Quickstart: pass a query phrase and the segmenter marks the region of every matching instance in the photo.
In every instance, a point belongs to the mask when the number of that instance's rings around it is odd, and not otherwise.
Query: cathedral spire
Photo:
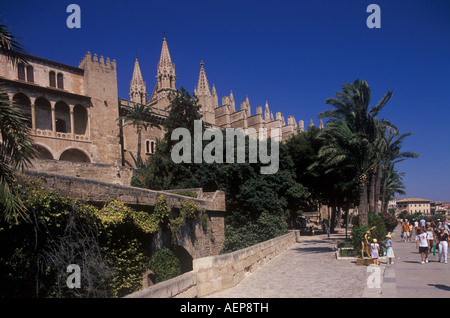
[[[134,102],[139,103],[146,104],[147,99],[146,84],[143,79],[139,64],[137,57],[136,58],[133,73],[131,82],[130,83],[130,100]]]
[[[157,75],[156,77],[157,81],[149,103],[149,105],[157,105],[158,108],[165,109],[169,103],[168,99],[169,93],[176,90],[176,84],[175,65],[172,61],[170,55],[166,39],[164,36],[163,40],[161,52],[160,59],[157,65]]]
[[[201,66],[200,71],[197,88],[196,90],[197,96],[211,96],[211,94],[209,84],[207,79],[206,74],[204,67],[204,63],[202,60],[200,64]]]
[[[166,38],[164,37],[161,51],[160,60],[158,64],[158,68],[163,67],[171,68],[172,66],[172,62],[169,51],[167,43]]]
[[[157,74],[157,81],[158,79],[157,89],[158,91],[166,89],[175,90],[176,75],[175,74],[175,64],[172,62],[167,43],[166,39],[164,36],[161,52],[160,58],[157,69],[158,69]]]

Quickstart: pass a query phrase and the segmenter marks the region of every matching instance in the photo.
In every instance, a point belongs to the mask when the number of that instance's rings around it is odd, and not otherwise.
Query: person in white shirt
[[[428,239],[428,235],[427,234],[423,229],[419,228],[418,231],[416,238],[416,248],[420,251],[422,260],[421,264],[428,263],[428,252],[430,247],[430,243]]]
[[[424,228],[425,228],[426,224],[426,220],[422,218],[420,221],[421,227]]]
[[[419,222],[416,220],[414,220],[414,232],[416,236],[416,240],[417,238],[418,232]]]
[[[379,265],[379,261],[378,260],[379,256],[379,252],[380,248],[379,244],[377,243],[377,239],[373,239],[373,243],[371,243],[370,248],[370,250],[371,256],[373,260],[373,264],[375,265]]]
[[[444,261],[444,263],[447,263],[448,245],[449,240],[449,236],[447,232],[445,231],[444,227],[442,227],[439,232],[436,236],[439,243],[438,242],[439,248],[439,257],[438,261],[440,262],[443,255]]]

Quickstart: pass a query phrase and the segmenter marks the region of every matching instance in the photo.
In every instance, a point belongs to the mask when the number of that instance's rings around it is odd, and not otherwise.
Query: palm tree
[[[152,127],[160,127],[155,118],[151,110],[148,106],[141,104],[136,103],[131,106],[123,106],[123,115],[118,118],[118,120],[123,120],[124,126],[131,125],[136,128],[138,140],[137,150],[135,163],[137,168],[142,167],[143,164],[141,156],[141,133],[143,128]]]
[[[411,152],[401,152],[401,148],[403,140],[407,137],[412,135],[411,132],[403,134],[398,134],[398,131],[389,130],[385,136],[385,140],[386,148],[383,155],[381,168],[383,171],[379,179],[379,185],[378,185],[381,196],[382,206],[385,212],[387,209],[387,202],[390,198],[388,189],[393,187],[388,183],[391,182],[398,183],[399,179],[392,177],[397,173],[398,169],[395,170],[395,164],[403,161],[409,158],[418,158],[419,154]],[[395,194],[395,190],[392,194],[391,195]],[[396,193],[402,194],[403,193],[397,192]],[[395,182],[393,181],[395,178]]]
[[[388,211],[388,204],[389,200],[394,199],[396,194],[405,195],[405,187],[402,180],[404,173],[399,172],[399,169],[394,169],[394,164],[390,163],[384,171],[384,185],[382,191],[382,205],[383,211]]]
[[[27,125],[27,119],[9,100],[8,95],[4,92],[0,91],[0,208],[2,211],[2,216],[7,222],[18,221],[18,217],[24,217],[25,212],[25,208],[15,188],[14,173],[15,170],[23,170],[30,162],[33,157],[34,151],[33,139],[29,135],[29,129]],[[19,43],[15,41],[15,38],[5,25],[0,25],[0,53],[4,54],[13,65],[16,66],[21,63],[27,65],[24,55],[25,50]]]
[[[342,91],[336,93],[335,98],[329,98],[325,102],[335,108],[318,114],[320,118],[330,117],[326,131],[328,142],[319,152],[319,156],[326,157],[330,165],[338,166],[344,162],[351,167],[358,185],[359,199],[359,212],[360,224],[368,224],[368,211],[367,206],[368,202],[367,183],[370,171],[373,171],[379,163],[380,157],[378,150],[381,146],[380,132],[379,127],[381,123],[384,125],[391,125],[387,120],[378,120],[376,117],[392,96],[392,90],[384,95],[377,105],[369,109],[371,94],[370,88],[366,81],[357,79],[354,82],[342,85]]]
[[[8,59],[8,60],[12,62],[14,66],[21,64],[27,65],[28,63],[25,57],[26,51],[24,47],[20,43],[16,41],[16,37],[11,33],[6,25],[0,24],[0,52],[4,54]]]

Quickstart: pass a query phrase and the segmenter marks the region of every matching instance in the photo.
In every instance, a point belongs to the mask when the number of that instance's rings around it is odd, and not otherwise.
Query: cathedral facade
[[[272,113],[266,101],[265,106],[257,106],[255,113],[252,113],[250,102],[248,97],[240,103],[238,110],[232,90],[228,96],[222,97],[220,101],[214,85],[210,86],[207,77],[203,61],[201,61],[198,81],[193,93],[198,99],[203,120],[208,126],[223,129],[229,128],[240,129],[247,133],[252,128],[257,132],[262,128],[266,130],[270,138],[270,132],[276,130],[280,140],[285,140],[291,135],[306,129],[303,119],[297,123],[294,116],[288,116],[287,121],[281,112]],[[176,90],[176,80],[175,65],[172,61],[166,39],[164,37],[161,52],[160,59],[157,65],[156,83],[150,97],[147,93],[146,83],[143,78],[138,59],[136,57],[132,78],[130,84],[130,100],[120,100],[119,105],[145,104],[156,114],[162,117],[167,116],[167,108],[170,103],[168,95]],[[150,128],[142,132],[141,153],[146,157],[151,156],[155,149],[156,139],[164,136],[164,131],[157,128]],[[124,163],[132,166],[133,159],[136,154],[137,144],[135,133],[126,127],[123,134],[124,138]],[[313,125],[312,119],[309,125]]]
[[[153,115],[161,121],[168,115],[169,93],[176,91],[176,78],[175,65],[171,59],[167,42],[164,37],[157,69],[156,82],[153,90],[149,95],[141,72],[138,59],[136,58],[130,86],[129,100],[118,98],[117,69],[116,61],[88,52],[76,67],[38,57],[27,55],[28,65],[13,66],[6,57],[0,54],[0,89],[7,93],[8,97],[27,117],[31,135],[35,141],[37,152],[36,159],[52,161],[55,167],[61,162],[74,162],[89,165],[100,165],[114,167],[114,174],[118,174],[123,167],[135,167],[138,141],[136,127],[123,125],[118,119],[124,105],[143,104],[150,108]],[[202,120],[210,126],[220,128],[241,128],[245,131],[253,127],[257,132],[259,128],[276,129],[282,141],[299,130],[304,130],[304,121],[297,122],[293,116],[286,117],[280,112],[273,113],[266,102],[265,106],[256,106],[256,112],[252,113],[248,97],[240,103],[238,110],[232,93],[219,99],[214,85],[210,86],[206,74],[204,63],[201,61],[198,82],[194,90],[201,106]],[[141,155],[143,162],[155,152],[156,140],[164,136],[163,128],[148,127],[142,130]],[[52,171],[56,169],[48,165],[40,165]]]

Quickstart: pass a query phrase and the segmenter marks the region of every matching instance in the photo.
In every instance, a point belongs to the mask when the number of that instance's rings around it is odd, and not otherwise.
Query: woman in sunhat
[[[393,245],[391,237],[391,235],[387,235],[386,238],[387,238],[386,243],[386,248],[387,248],[386,252],[386,256],[388,260],[388,264],[394,264],[394,257]]]

